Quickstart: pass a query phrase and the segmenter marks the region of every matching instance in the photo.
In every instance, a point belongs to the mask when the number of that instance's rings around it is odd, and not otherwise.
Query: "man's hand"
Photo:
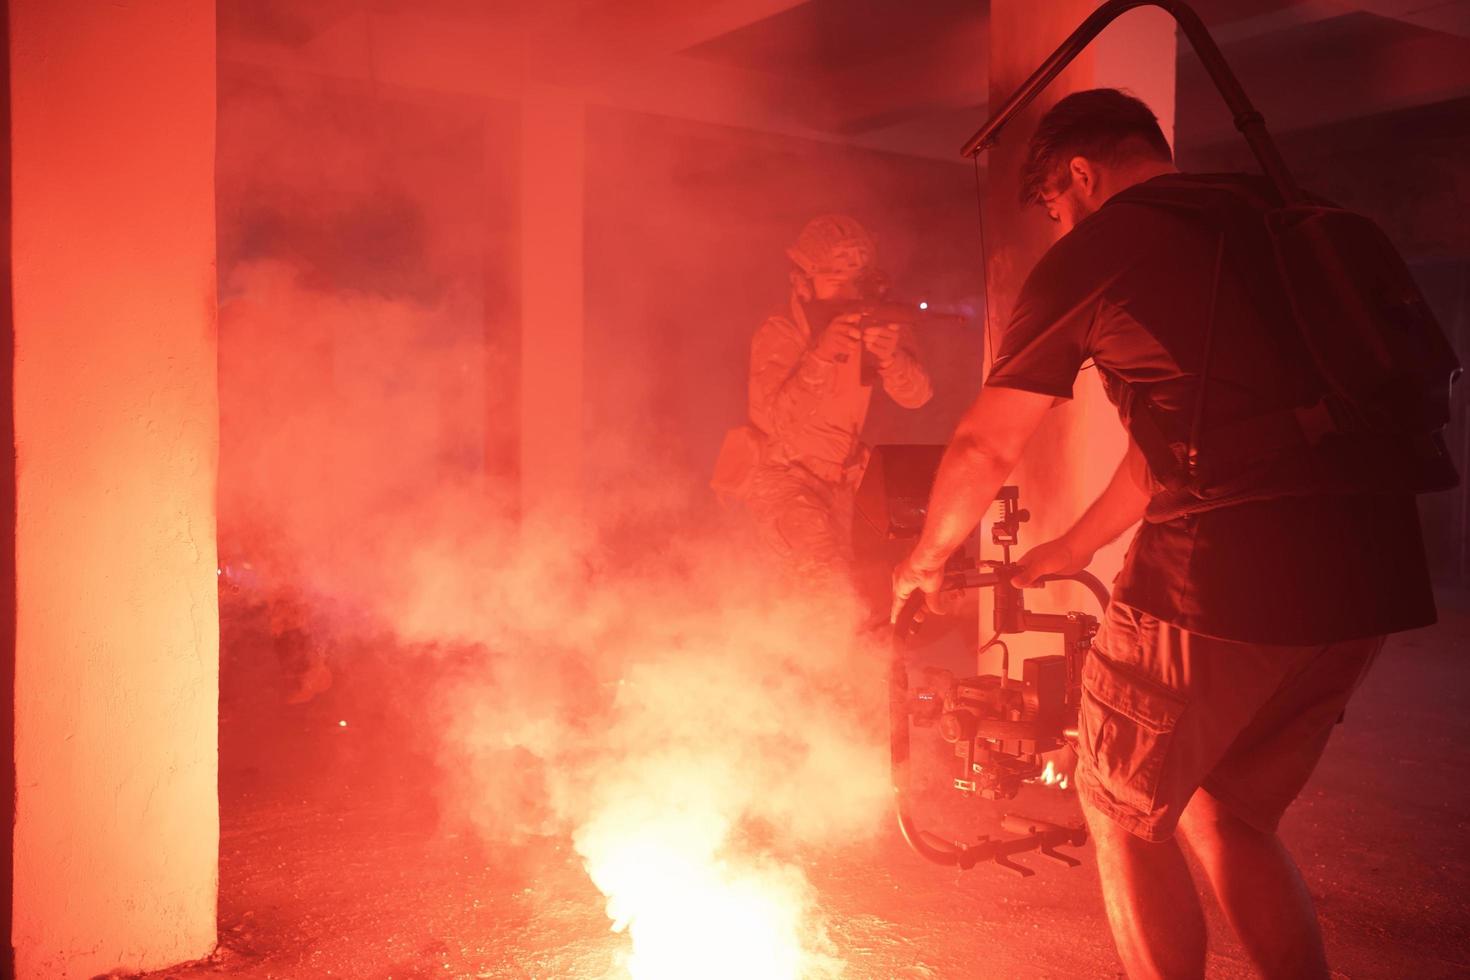
[[[1128,451],[1120,462],[1108,486],[1071,529],[1059,538],[1039,545],[1027,552],[1017,563],[1019,569],[1012,582],[1024,588],[1046,574],[1071,574],[1085,569],[1099,548],[1116,539],[1128,528],[1144,517],[1149,499],[1147,464],[1137,445],[1130,439]]]
[[[1092,553],[1079,555],[1067,539],[1064,537],[1040,544],[1031,549],[1016,562],[1017,570],[1011,581],[1016,587],[1028,587],[1044,575],[1073,574],[1086,568],[1092,558]]]
[[[881,370],[890,366],[895,358],[899,343],[899,324],[874,324],[863,329],[862,340],[865,347],[872,354]]]
[[[915,553],[911,555],[894,568],[892,580],[893,586],[893,595],[890,616],[890,623],[894,622],[913,592],[920,590],[927,596],[935,595],[942,586],[944,562],[932,563],[920,561]]]
[[[834,318],[823,331],[818,340],[815,351],[816,356],[824,360],[834,362],[844,362],[861,350],[863,336],[859,324],[863,316],[859,312]]]
[[[895,570],[892,614],[894,618],[915,589],[936,590],[942,583],[942,569],[948,557],[964,544],[984,515],[1040,421],[1053,404],[1054,397],[1022,390],[986,386],[963,417],[934,477],[925,524],[914,554]]]

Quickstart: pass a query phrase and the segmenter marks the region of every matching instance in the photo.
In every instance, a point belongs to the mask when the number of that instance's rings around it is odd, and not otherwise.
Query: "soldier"
[[[873,239],[858,221],[843,215],[826,215],[811,219],[787,253],[792,261],[789,314],[772,315],[759,328],[752,343],[749,382],[750,439],[757,459],[745,499],[764,543],[796,573],[852,580],[851,526],[855,491],[867,461],[868,449],[860,440],[874,387],[880,386],[898,405],[912,410],[923,406],[933,394],[930,379],[916,355],[910,331],[895,324],[866,322],[860,312],[841,311],[840,301],[855,301],[879,291]]]

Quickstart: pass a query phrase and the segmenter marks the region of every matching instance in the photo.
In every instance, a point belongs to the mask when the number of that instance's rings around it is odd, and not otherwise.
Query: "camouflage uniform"
[[[772,316],[761,327],[753,340],[749,384],[749,420],[764,436],[760,462],[752,478],[746,502],[764,543],[796,573],[850,575],[852,563],[851,527],[854,495],[869,453],[859,439],[873,390],[861,383],[859,356],[842,363],[822,359],[813,351],[814,333],[805,318],[800,301],[793,298],[791,316]],[[881,386],[894,401],[905,408],[918,408],[930,400],[931,382],[915,353],[910,336],[904,335],[892,363],[880,372]]]

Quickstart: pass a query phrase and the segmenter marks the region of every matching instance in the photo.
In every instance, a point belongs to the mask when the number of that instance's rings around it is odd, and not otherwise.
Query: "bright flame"
[[[731,827],[725,818],[705,807],[674,807],[650,819],[645,805],[629,800],[630,805],[581,829],[575,839],[593,881],[608,898],[607,911],[615,932],[626,932],[632,943],[625,969],[633,980],[801,980],[840,975],[842,965],[827,952],[830,946],[821,930],[810,885],[798,867],[743,853],[727,838]]]
[[[841,630],[824,613],[816,617],[772,605],[761,628],[730,633],[724,615],[691,609],[687,616],[640,620],[639,632],[678,620],[682,637],[647,636],[647,649],[674,648],[679,653],[625,666],[597,746],[608,763],[586,787],[585,814],[572,839],[594,884],[607,896],[607,915],[629,943],[626,971],[633,980],[821,980],[841,975],[843,966],[826,934],[815,891],[799,864],[784,857],[791,847],[863,836],[886,796],[881,755],[853,711],[862,703],[843,696],[816,697],[818,683],[806,673],[819,657],[846,664],[863,663],[863,655],[843,644],[813,645],[805,639]],[[717,702],[690,696],[699,691],[719,692]]]
[[[1054,785],[1058,788],[1064,790],[1068,788],[1069,782],[1067,774],[1058,771],[1053,761],[1048,760],[1039,778],[1046,786]]]
[[[756,863],[744,864],[706,854],[681,853],[677,844],[647,832],[627,839],[603,861],[588,866],[594,881],[609,896],[608,913],[615,931],[627,931],[633,946],[625,967],[633,980],[685,980],[694,976],[711,980],[798,980],[812,975],[803,937],[808,910],[807,884],[797,869]]]

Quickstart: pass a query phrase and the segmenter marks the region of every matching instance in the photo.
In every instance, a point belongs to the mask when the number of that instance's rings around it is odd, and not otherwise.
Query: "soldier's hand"
[[[897,353],[899,342],[899,324],[874,324],[863,329],[863,344],[876,360],[880,368],[886,368],[892,363]]]
[[[815,353],[820,358],[830,361],[845,361],[862,349],[862,332],[859,326],[861,319],[860,312],[837,317],[824,329],[818,340]]]

